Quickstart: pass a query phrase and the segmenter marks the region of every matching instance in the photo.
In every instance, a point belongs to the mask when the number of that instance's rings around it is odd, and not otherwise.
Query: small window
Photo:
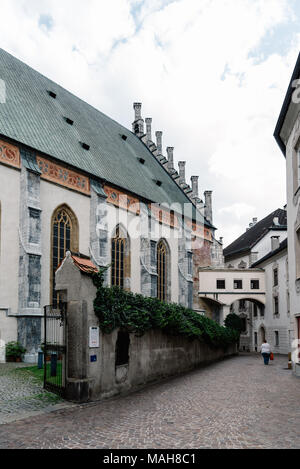
[[[28,307],[38,308],[40,307],[41,299],[40,277],[41,267],[41,257],[37,255],[29,255],[29,269],[28,282],[29,286],[28,299]]]
[[[243,334],[247,333],[247,319],[245,318],[241,318],[242,324],[242,332]]]
[[[277,331],[275,331],[275,346],[278,347],[280,345],[279,340],[279,332]]]
[[[87,151],[91,150],[90,149],[90,145],[88,145],[88,144],[84,142],[80,142],[83,149],[85,149]]]
[[[295,235],[296,245],[296,253],[295,251],[296,257],[296,280],[300,279],[300,228],[296,231]],[[300,213],[298,215],[298,217],[300,217]],[[300,209],[299,208],[299,213],[300,211]]]
[[[193,309],[193,284],[194,283],[190,282],[188,284],[188,307],[189,309]]]
[[[226,284],[225,280],[217,280],[217,289],[226,289]]]
[[[274,298],[274,314],[277,315],[279,314],[279,300],[277,296],[275,297]]]
[[[254,334],[254,343],[256,347],[258,344],[258,334],[256,331]]]
[[[260,284],[259,280],[251,280],[251,290],[258,290],[260,288]]]
[[[246,300],[240,300],[239,303],[239,310],[242,311],[246,310]]]
[[[278,268],[274,269],[273,273],[274,285],[274,286],[278,286],[278,269],[276,269]]]
[[[241,280],[234,280],[234,289],[236,290],[243,289],[243,281]]]
[[[34,244],[39,244],[40,240],[41,232],[41,212],[38,210],[31,208],[29,208],[29,218],[30,216],[29,223],[29,243]]]
[[[297,153],[298,157],[297,155],[298,171],[298,188],[300,185],[300,151],[299,149]]]
[[[151,266],[155,267],[157,262],[157,244],[155,241],[151,241]]]
[[[151,275],[151,296],[152,298],[156,298],[157,296],[157,276],[153,275]]]
[[[176,212],[172,211],[170,213],[170,224],[173,228],[175,224],[175,213]]]
[[[255,318],[259,317],[258,316],[258,309],[257,305],[254,304],[254,309],[253,313]]]
[[[116,346],[116,367],[126,365],[130,364],[129,363],[129,354],[130,338],[128,332],[124,331],[119,331]]]
[[[193,255],[192,253],[188,253],[188,274],[191,275],[193,274]]]
[[[73,126],[74,122],[73,120],[67,117],[65,117],[65,120],[67,123],[68,124],[72,126]]]

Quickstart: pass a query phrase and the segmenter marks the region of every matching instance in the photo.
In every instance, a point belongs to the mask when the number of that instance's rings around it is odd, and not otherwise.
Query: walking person
[[[265,339],[261,347],[261,353],[264,359],[264,363],[266,366],[269,365],[270,358],[271,354],[271,347],[269,343],[268,343]]]

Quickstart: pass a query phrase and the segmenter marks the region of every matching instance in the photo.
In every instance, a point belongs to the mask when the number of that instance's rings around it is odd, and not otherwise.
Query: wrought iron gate
[[[59,307],[47,306],[44,309],[44,388],[48,390],[64,397],[66,385],[66,313],[67,309],[65,303],[61,303]]]

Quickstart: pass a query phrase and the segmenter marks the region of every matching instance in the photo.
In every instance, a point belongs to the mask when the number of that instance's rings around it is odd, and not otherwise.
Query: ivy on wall
[[[239,333],[231,328],[222,327],[214,321],[191,310],[177,304],[169,304],[162,302],[155,298],[145,298],[144,296],[125,291],[116,287],[110,288],[104,286],[105,271],[109,268],[102,268],[97,275],[96,273],[93,277],[94,284],[97,288],[97,293],[94,302],[94,311],[99,320],[101,331],[105,334],[109,334],[119,328],[126,330],[130,333],[134,333],[138,336],[144,335],[147,331],[158,329],[169,335],[178,336],[184,336],[190,339],[198,339],[214,348],[226,347],[238,342],[239,338]]]

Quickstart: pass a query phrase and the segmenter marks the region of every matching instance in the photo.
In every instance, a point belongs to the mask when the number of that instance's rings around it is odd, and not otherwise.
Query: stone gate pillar
[[[85,402],[89,400],[90,388],[90,371],[89,328],[95,326],[95,322],[93,308],[93,301],[96,295],[96,288],[93,284],[91,277],[86,274],[97,270],[91,261],[74,257],[69,251],[61,266],[56,273],[56,290],[59,292],[63,302],[67,303],[66,344],[67,348],[66,359],[66,396],[68,400],[79,402]],[[95,356],[99,355],[99,350],[95,349],[93,353]]]

